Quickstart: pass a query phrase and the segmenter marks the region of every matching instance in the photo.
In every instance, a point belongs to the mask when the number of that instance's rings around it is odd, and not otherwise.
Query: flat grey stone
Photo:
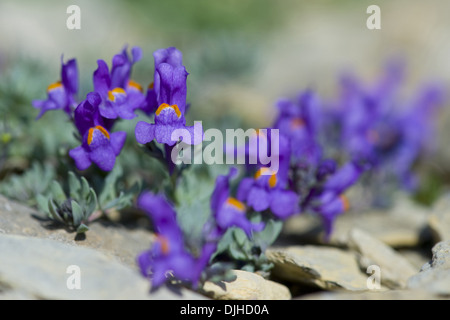
[[[435,245],[432,250],[432,260],[428,263],[424,265],[419,273],[411,277],[408,281],[408,288],[413,289],[421,289],[436,295],[450,296],[450,241],[444,241]]]
[[[303,243],[322,244],[346,247],[348,242],[348,237],[349,231],[353,228],[357,228],[365,231],[384,243],[395,248],[417,247],[432,237],[428,230],[428,219],[431,209],[419,205],[411,201],[405,196],[398,196],[394,207],[388,210],[372,210],[365,212],[350,211],[337,217],[334,226],[333,231],[328,242],[325,239],[321,220],[316,216],[305,214],[296,215],[289,219],[284,226],[283,233],[286,237],[295,238]]]
[[[381,274],[380,275],[381,283],[392,289],[396,289],[405,288],[407,283],[408,279],[419,271],[419,269],[414,268],[407,259],[406,259],[393,249],[379,240],[373,237],[368,233],[355,227],[349,232],[348,241],[348,246],[359,253],[363,259],[359,259],[361,267],[365,270],[371,265],[379,266]]]
[[[274,265],[272,272],[274,276],[280,279],[303,284],[328,290],[340,289],[355,290],[363,290],[367,289],[367,278],[370,276],[362,274],[356,260],[354,253],[337,248],[314,246],[292,246],[283,248],[269,248],[266,252],[267,257]]]
[[[446,194],[438,199],[433,207],[433,210],[428,220],[429,226],[432,232],[433,238],[436,244],[438,242],[450,240],[450,194]]]
[[[181,290],[180,294],[176,294],[165,288],[150,294],[150,281],[144,278],[135,270],[121,263],[114,258],[92,249],[75,246],[48,239],[42,239],[13,235],[0,234],[0,256],[2,260],[0,264],[0,297],[14,299],[85,299],[106,300],[121,299],[204,299],[203,296],[187,290]],[[76,275],[80,275],[79,288],[73,286],[77,284],[73,279]],[[71,270],[69,266],[76,266],[77,270]]]
[[[234,270],[233,272],[236,277],[234,281],[217,284],[210,282],[206,282],[202,290],[204,294],[214,299],[221,300],[287,300],[291,299],[291,295],[289,289],[285,286],[279,283],[269,280],[264,279],[263,277],[257,274],[240,270]]]
[[[443,300],[444,298],[430,293],[422,290],[386,290],[382,291],[376,291],[354,292],[325,292],[310,294],[303,296],[298,298],[298,300]]]
[[[12,234],[38,238],[51,239],[60,242],[76,246],[92,248],[115,258],[131,267],[136,268],[136,258],[138,254],[149,248],[154,238],[152,233],[144,229],[128,229],[118,223],[96,221],[89,225],[90,230],[86,232],[84,240],[75,241],[76,233],[66,231],[65,229],[52,227],[47,221],[43,221],[38,218],[42,214],[35,210],[10,200],[0,195],[0,234]]]
[[[409,261],[412,266],[417,270],[420,270],[424,264],[425,264],[431,260],[431,250],[429,250],[425,247],[421,248],[412,248],[400,249],[396,249],[405,259]]]

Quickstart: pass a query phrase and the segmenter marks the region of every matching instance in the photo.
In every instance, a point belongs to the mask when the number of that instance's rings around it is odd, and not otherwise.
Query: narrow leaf
[[[39,211],[43,212],[48,214],[49,213],[48,202],[48,198],[43,196],[44,195],[38,194],[36,197],[36,203],[37,201]]]
[[[51,190],[52,196],[54,200],[60,203],[64,202],[66,200],[66,196],[60,184],[55,180],[53,180],[51,186]]]
[[[70,197],[74,199],[78,198],[79,193],[81,189],[81,184],[77,177],[76,176],[71,170],[69,173],[69,183],[70,193]]]
[[[74,200],[72,200],[71,203],[72,212],[73,220],[73,225],[74,227],[78,227],[81,223],[84,217],[83,210],[79,204]]]
[[[62,218],[61,218],[57,212],[56,207],[56,206],[51,198],[49,198],[48,201],[48,207],[50,215],[53,219],[60,222],[64,222]]]
[[[77,229],[76,231],[78,235],[79,234],[84,233],[89,230],[89,227],[84,224],[80,224]]]
[[[80,199],[86,199],[90,191],[90,187],[88,181],[83,177],[81,177],[81,182],[82,186],[81,190]]]

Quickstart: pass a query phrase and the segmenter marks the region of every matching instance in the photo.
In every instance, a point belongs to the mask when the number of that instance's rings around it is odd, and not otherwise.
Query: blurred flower
[[[136,47],[132,48],[132,59],[129,58],[125,47],[121,53],[113,56],[111,72],[110,73],[106,62],[101,59],[97,61],[98,67],[93,75],[94,91],[100,94],[102,101],[99,108],[101,116],[110,119],[115,119],[119,117],[125,119],[131,119],[135,117],[134,111],[141,107],[145,99],[142,88],[138,83],[130,79],[131,70],[134,63],[138,62],[141,58],[142,54],[140,48]]]
[[[279,113],[273,127],[279,129],[281,134],[285,136],[289,139],[293,155],[297,162],[316,165],[320,158],[322,152],[318,142],[321,118],[320,110],[321,106],[318,96],[311,90],[306,90],[300,94],[296,103],[284,98],[277,101],[277,106]]]
[[[415,185],[415,178],[412,171],[412,166],[421,153],[425,151],[433,139],[433,125],[431,121],[443,99],[443,91],[441,87],[435,84],[425,86],[418,90],[418,95],[405,104],[399,103],[398,94],[400,82],[402,78],[402,67],[397,63],[390,63],[387,67],[381,80],[372,87],[365,88],[355,79],[348,76],[344,78],[340,103],[341,107],[340,125],[342,132],[342,143],[351,158],[358,158],[363,159],[372,165],[372,172],[385,171],[396,178],[400,185],[409,190],[414,189]]]
[[[353,161],[344,165],[328,177],[322,186],[319,186],[311,190],[311,195],[305,206],[312,211],[319,213],[324,222],[324,226],[327,238],[331,233],[334,221],[338,215],[346,211],[350,208],[350,203],[348,199],[344,194],[347,189],[353,185],[357,181],[364,170],[364,167],[355,161]]]
[[[79,81],[77,63],[75,59],[71,59],[65,65],[63,61],[63,57],[61,57],[61,80],[49,85],[47,89],[47,94],[48,96],[46,100],[33,100],[32,104],[34,108],[40,109],[37,119],[43,116],[44,113],[50,110],[56,110],[60,109],[66,112],[71,118],[72,112],[76,105],[75,96],[78,92]]]

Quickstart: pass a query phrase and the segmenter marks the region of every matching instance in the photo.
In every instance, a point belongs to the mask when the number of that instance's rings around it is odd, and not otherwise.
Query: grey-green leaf
[[[52,218],[57,221],[62,222],[64,222],[62,218],[58,215],[57,211],[56,206],[51,198],[49,199],[48,200],[48,206],[49,212]]]
[[[243,230],[238,228],[236,228],[233,233],[233,237],[240,246],[244,246],[244,245],[247,240],[247,236]]]
[[[123,171],[122,167],[118,165],[108,174],[105,180],[103,189],[99,196],[99,202],[102,204],[106,202],[110,198],[114,198],[116,194],[116,188],[115,188],[117,180],[123,173]]]
[[[47,213],[49,212],[48,203],[48,198],[40,194],[39,193],[36,197],[36,201],[38,205],[38,209],[42,212]]]
[[[81,184],[77,177],[76,176],[71,170],[69,173],[69,179],[70,197],[73,198],[78,198],[81,188]]]
[[[51,190],[52,196],[54,200],[60,203],[66,200],[66,196],[61,186],[58,182],[54,180],[51,185]]]
[[[90,190],[88,198],[86,201],[86,219],[96,210],[98,205],[97,196],[95,192],[91,187]]]
[[[73,220],[73,225],[74,227],[78,227],[81,223],[84,217],[83,210],[79,204],[74,200],[72,200],[71,203],[72,212]]]
[[[81,193],[80,195],[81,199],[86,199],[89,194],[90,190],[90,187],[88,181],[83,177],[81,177],[81,185],[82,183]]]
[[[84,224],[80,224],[77,229],[76,232],[79,234],[84,233],[89,230],[89,227]]]
[[[254,239],[256,243],[257,243],[264,249],[272,244],[278,237],[281,232],[283,225],[283,221],[279,220],[270,219],[264,223],[266,223],[264,230],[258,233],[254,233]]]

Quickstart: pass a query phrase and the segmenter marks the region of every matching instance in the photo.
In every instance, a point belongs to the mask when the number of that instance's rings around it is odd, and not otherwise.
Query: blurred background
[[[426,81],[433,80],[442,81],[447,88],[450,83],[450,21],[448,17],[450,2],[443,0],[420,1],[416,0],[378,1],[355,0],[287,1],[254,0],[190,1],[184,0],[154,1],[96,0],[59,1],[1,0],[0,6],[0,130],[3,152],[8,148],[8,156],[3,156],[3,174],[30,166],[30,158],[39,158],[39,154],[56,154],[61,143],[72,144],[72,131],[62,119],[65,115],[46,114],[39,127],[34,120],[38,112],[31,105],[31,99],[44,99],[47,85],[59,79],[61,54],[67,59],[77,57],[81,83],[80,99],[92,90],[92,73],[97,68],[96,59],[104,59],[109,65],[114,54],[118,53],[124,45],[141,46],[145,57],[133,69],[133,78],[146,87],[153,79],[153,50],[174,45],[183,52],[185,66],[190,74],[188,78],[188,99],[192,107],[187,121],[203,120],[205,127],[224,126],[233,121],[232,127],[261,127],[270,125],[275,114],[274,103],[280,96],[293,97],[306,88],[315,88],[324,100],[333,99],[337,89],[337,77],[343,71],[350,70],[369,82],[378,75],[384,62],[390,57],[399,55],[407,58],[407,88],[414,88]],[[450,135],[445,133],[449,111],[447,107],[440,119],[439,147],[436,156],[427,160],[425,166],[429,173],[428,188],[434,192],[450,182],[450,154],[447,147]],[[370,30],[366,27],[367,7],[373,3],[381,7],[381,30]],[[68,30],[66,26],[67,6],[77,4],[81,10],[81,30]],[[53,130],[41,130],[49,126],[53,126]]]

